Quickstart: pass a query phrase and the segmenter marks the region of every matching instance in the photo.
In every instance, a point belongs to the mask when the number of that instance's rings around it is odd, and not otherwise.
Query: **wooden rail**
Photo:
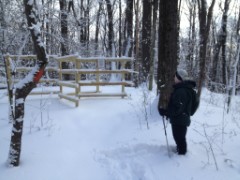
[[[6,64],[6,73],[9,85],[11,86],[12,85],[19,82],[21,78],[24,78],[26,74],[28,74],[34,67],[37,59],[36,55],[7,55],[5,56]],[[54,73],[58,76],[58,70],[56,58],[58,56],[53,56],[48,56],[50,63],[51,64],[52,62],[56,64],[56,66],[49,66],[45,68],[45,79],[44,77],[40,79],[40,84],[43,83],[50,83],[57,84],[58,80],[58,77],[56,78],[51,78],[47,77],[49,73]],[[43,91],[39,92],[35,91],[33,91],[29,94],[31,95],[48,94],[57,94],[60,92],[58,91]],[[15,78],[13,78],[13,73],[15,74]]]

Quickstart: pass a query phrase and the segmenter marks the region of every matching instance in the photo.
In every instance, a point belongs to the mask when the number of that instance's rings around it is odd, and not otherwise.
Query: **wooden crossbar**
[[[60,70],[62,74],[77,74],[75,73],[84,74],[97,74],[112,73],[136,73],[135,71],[128,69],[112,70],[103,70],[99,69],[101,70],[91,69],[64,69]]]
[[[30,71],[35,67],[16,67],[15,70],[19,72],[23,72]],[[46,66],[45,71],[59,71],[59,69],[57,68],[51,67],[47,67]]]
[[[53,94],[57,94],[60,92],[58,91],[43,91],[35,92],[37,91],[33,91],[29,94],[32,95],[46,95]]]
[[[79,98],[84,97],[122,97],[122,98],[127,96],[127,94],[125,93],[79,93],[78,96]]]
[[[131,82],[123,81],[119,82],[79,82],[78,84],[81,86],[94,86],[98,85],[102,86],[111,85],[122,85],[127,86],[131,86],[135,85]]]
[[[66,99],[70,101],[74,102],[76,107],[79,105],[79,98],[75,96],[66,95],[61,93],[58,94],[60,98]]]
[[[62,81],[58,81],[58,83],[60,86],[64,86],[74,88],[78,88],[78,84],[74,83],[75,82]]]
[[[133,58],[123,57],[118,58],[104,57],[96,57],[84,58],[80,57],[82,58],[76,58],[77,61],[86,62],[95,62],[99,60],[103,60],[111,62],[129,62],[133,61]]]
[[[24,60],[22,61],[26,60],[37,59],[36,55],[7,55],[8,57],[15,60],[19,59],[20,60]],[[57,58],[57,55],[48,55],[47,58]]]

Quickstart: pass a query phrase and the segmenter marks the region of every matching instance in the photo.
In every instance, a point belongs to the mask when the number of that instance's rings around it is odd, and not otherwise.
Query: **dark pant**
[[[184,155],[185,153],[186,155],[187,149],[186,135],[187,133],[187,127],[185,126],[172,125],[172,129],[173,137],[176,143],[177,147],[178,154]]]

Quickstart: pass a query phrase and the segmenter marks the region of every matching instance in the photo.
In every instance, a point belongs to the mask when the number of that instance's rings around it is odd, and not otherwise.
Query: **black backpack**
[[[191,90],[192,94],[192,102],[190,104],[191,106],[190,111],[190,115],[193,116],[197,110],[199,106],[200,101],[198,96],[196,90],[193,89]]]

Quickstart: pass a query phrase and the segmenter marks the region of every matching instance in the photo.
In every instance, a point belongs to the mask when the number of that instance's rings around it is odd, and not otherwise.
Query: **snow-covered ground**
[[[71,102],[60,100],[57,95],[31,96],[27,98],[25,109],[24,131],[22,143],[21,163],[19,167],[8,167],[6,163],[9,148],[12,125],[8,123],[8,100],[4,94],[7,90],[0,90],[0,180],[166,180],[214,180],[240,180],[240,175],[240,116],[239,103],[235,102],[231,109],[231,113],[227,114],[223,103],[225,96],[213,94],[204,90],[199,110],[192,118],[192,122],[187,134],[188,144],[188,153],[184,156],[179,156],[171,152],[169,158],[162,120],[157,111],[157,97],[153,92],[145,96],[148,104],[143,106],[143,89],[126,88],[129,97],[123,99],[119,98],[84,98],[80,100],[79,107],[75,108]],[[167,135],[170,148],[174,147],[170,124],[167,122]],[[111,91],[120,91],[116,88],[109,89]]]

